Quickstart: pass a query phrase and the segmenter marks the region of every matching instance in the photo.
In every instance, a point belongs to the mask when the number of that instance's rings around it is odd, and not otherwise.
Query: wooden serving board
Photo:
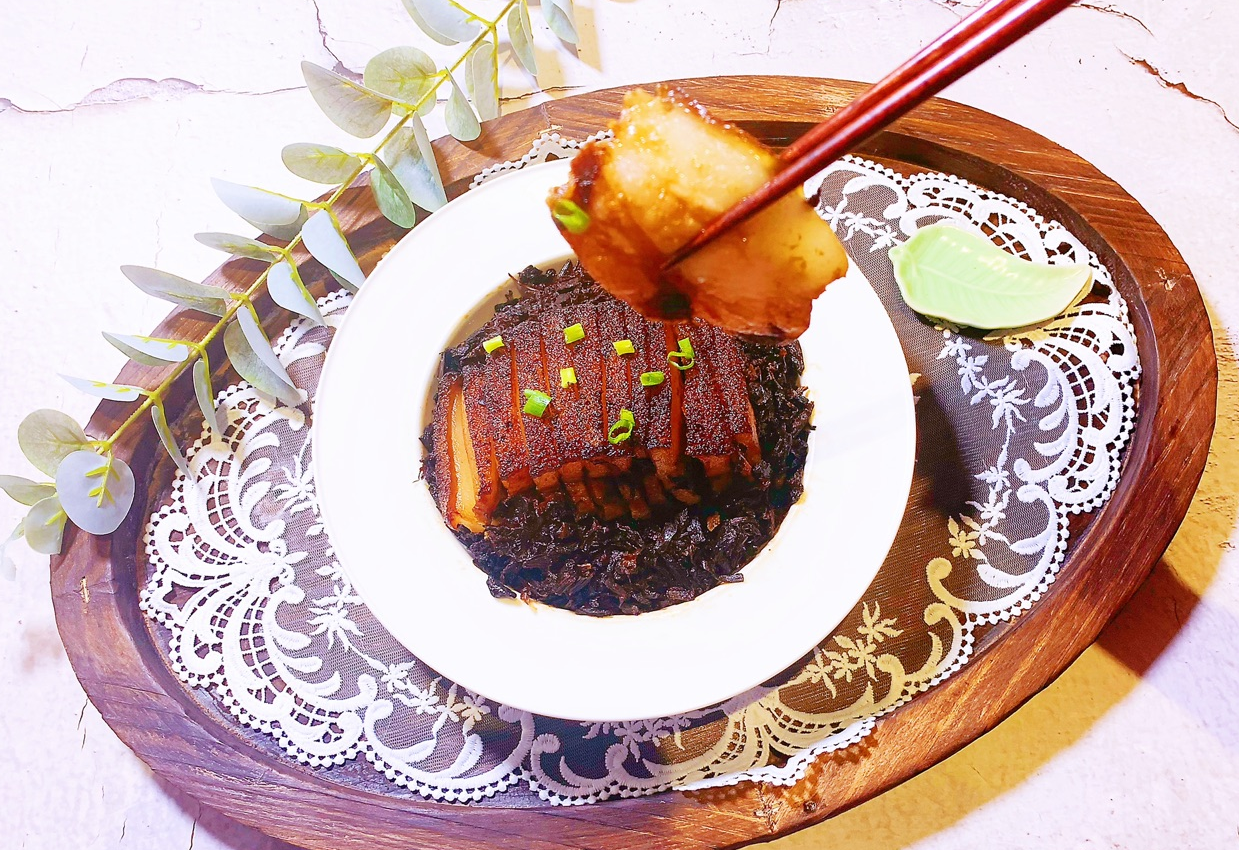
[[[1164,232],[1137,202],[1089,163],[1029,130],[976,109],[934,99],[856,151],[903,171],[942,170],[1023,201],[1064,224],[1105,263],[1130,307],[1143,365],[1138,420],[1117,491],[1075,540],[1072,551],[1046,596],[952,678],[880,720],[862,752],[850,758],[823,758],[792,788],[746,783],[722,792],[670,793],[579,807],[509,808],[436,804],[380,782],[330,782],[188,693],[170,670],[138,605],[138,588],[146,572],[140,537],[152,505],[165,493],[173,471],[152,431],[131,433],[119,450],[140,481],[138,501],[122,528],[104,539],[68,530],[64,555],[53,559],[51,582],[58,625],[74,669],[89,696],[119,737],[161,776],[211,807],[304,848],[385,850],[411,847],[478,848],[506,842],[540,850],[588,847],[704,848],[733,847],[782,835],[843,811],[928,768],[992,728],[1064,670],[1093,640],[1144,579],[1175,533],[1202,473],[1215,418],[1217,371],[1209,322],[1192,274]],[[738,123],[771,145],[781,146],[851,100],[864,87],[857,83],[802,78],[726,77],[676,81],[720,118]],[[435,142],[450,195],[459,194],[482,168],[520,156],[548,128],[578,139],[602,129],[617,112],[622,89],[571,97],[498,119],[476,143]],[[367,272],[403,233],[379,215],[364,184],[347,192],[339,216]],[[253,280],[262,266],[242,260],[225,263],[206,282],[239,290]],[[198,338],[206,326],[195,314],[177,310],[160,325],[155,335]],[[105,401],[89,423],[88,433],[105,436],[128,414],[125,406]],[[118,381],[152,387],[163,372],[130,363]],[[303,277],[322,295],[329,277],[302,251]],[[171,414],[193,403],[186,384],[167,401]],[[260,303],[273,332],[289,320],[268,303]],[[216,386],[237,378],[221,370]]]

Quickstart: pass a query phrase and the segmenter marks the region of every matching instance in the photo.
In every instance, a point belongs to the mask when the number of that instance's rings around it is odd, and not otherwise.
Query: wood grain
[[[385,850],[410,847],[475,848],[507,843],[542,850],[639,847],[663,850],[738,846],[791,832],[844,810],[928,768],[990,729],[1064,670],[1139,586],[1178,528],[1202,472],[1214,423],[1217,379],[1211,332],[1199,292],[1183,260],[1160,227],[1138,203],[1086,161],[1024,128],[959,104],[933,99],[857,151],[909,169],[943,170],[1015,197],[1065,224],[1106,264],[1131,308],[1144,368],[1138,421],[1117,492],[1074,545],[1056,583],[1039,603],[953,678],[884,718],[862,748],[815,762],[805,780],[790,788],[751,784],[699,794],[673,793],[575,808],[504,808],[435,804],[388,785],[366,789],[335,782],[270,750],[182,687],[167,665],[136,602],[145,564],[140,541],[150,502],[161,494],[171,470],[152,433],[132,434],[118,449],[147,488],[121,529],[104,539],[69,530],[64,555],[52,560],[51,585],[58,626],[81,685],[120,738],[162,776],[212,808],[306,848]],[[800,78],[734,77],[677,81],[721,118],[739,123],[773,145],[784,145],[850,101],[863,87],[854,83]],[[616,112],[623,91],[609,90],[553,102],[500,119],[475,143],[436,141],[451,194],[458,194],[481,168],[522,155],[546,128],[577,138],[596,131]],[[341,218],[368,271],[403,232],[381,219],[361,186],[346,196]],[[207,280],[237,290],[261,270],[251,261],[230,261]],[[196,314],[178,310],[160,325],[157,336],[194,335],[205,327]],[[124,417],[125,406],[104,402],[88,425],[90,434],[105,435]],[[159,371],[129,364],[120,382],[151,385]],[[321,295],[328,275],[303,253],[303,275]],[[192,403],[185,385],[167,401],[172,412]],[[260,303],[272,331],[287,320]]]

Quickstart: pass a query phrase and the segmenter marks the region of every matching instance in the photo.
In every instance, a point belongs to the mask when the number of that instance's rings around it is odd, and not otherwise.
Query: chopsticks
[[[960,22],[838,112],[817,125],[781,153],[782,169],[767,183],[703,227],[699,233],[669,256],[662,268],[671,267],[791,191],[800,187],[808,178],[856,146],[1071,5],[1074,0],[993,0]]]

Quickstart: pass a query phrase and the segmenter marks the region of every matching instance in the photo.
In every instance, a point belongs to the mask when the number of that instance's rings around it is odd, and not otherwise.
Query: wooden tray
[[[152,432],[134,433],[119,448],[142,484],[131,516],[113,536],[98,539],[69,529],[64,556],[53,559],[51,582],[58,625],[73,667],[90,698],[120,738],[161,776],[213,808],[304,848],[382,850],[420,846],[474,848],[510,841],[529,848],[630,847],[673,848],[732,847],[785,834],[841,812],[928,768],[992,728],[1065,669],[1084,650],[1141,583],[1176,532],[1202,472],[1214,423],[1217,373],[1209,321],[1192,275],[1164,232],[1137,202],[1087,162],[1029,130],[975,109],[936,99],[856,151],[902,170],[940,170],[1019,199],[1064,224],[1105,262],[1130,307],[1143,365],[1138,422],[1115,495],[1073,540],[1073,549],[1048,593],[951,679],[880,720],[861,752],[821,758],[793,788],[746,783],[723,791],[665,794],[580,807],[512,808],[437,804],[343,768],[343,781],[329,781],[187,692],[170,670],[138,608],[138,587],[146,569],[140,539],[151,505],[165,493],[173,471]],[[801,78],[731,77],[682,80],[677,83],[722,118],[738,123],[773,145],[783,144],[846,103],[864,87],[856,83]],[[483,167],[521,156],[547,128],[581,139],[615,116],[623,91],[618,89],[572,97],[498,119],[476,143],[436,142],[450,194],[459,194]],[[378,215],[368,190],[359,184],[346,195],[340,217],[367,271],[402,233]],[[229,261],[207,282],[242,289],[262,268],[248,261]],[[159,326],[157,336],[200,335],[205,325],[190,313],[176,311]],[[128,411],[108,401],[100,406],[86,430],[106,436]],[[120,382],[152,386],[163,372],[130,364],[120,374]],[[322,292],[328,275],[302,251],[304,276]],[[167,402],[172,413],[193,403],[186,385]],[[271,326],[288,319],[264,303]],[[221,372],[216,386],[236,377]]]

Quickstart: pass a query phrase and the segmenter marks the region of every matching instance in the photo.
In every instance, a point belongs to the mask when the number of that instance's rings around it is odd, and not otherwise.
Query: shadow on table
[[[165,794],[194,821],[194,838],[190,845],[218,847],[222,850],[302,850],[302,848],[271,837],[254,828],[245,825],[219,812],[204,805],[157,776],[156,781]],[[214,845],[202,840],[206,835],[216,840]]]
[[[1225,553],[1231,550],[1239,502],[1239,372],[1233,345],[1215,321],[1214,331],[1220,375],[1217,424],[1204,476],[1179,533],[1148,579],[1095,642],[1061,677],[992,731],[933,768],[886,793],[831,820],[769,844],[775,850],[801,850],[836,846],[856,850],[890,850],[905,847],[942,831],[1019,786],[1082,738],[1142,682],[1155,689],[1217,738],[1219,746],[1239,752],[1239,728],[1225,720],[1234,711],[1229,702],[1239,690],[1239,667],[1187,661],[1178,640],[1198,648],[1224,644],[1239,630],[1239,618],[1201,597],[1220,571]]]

